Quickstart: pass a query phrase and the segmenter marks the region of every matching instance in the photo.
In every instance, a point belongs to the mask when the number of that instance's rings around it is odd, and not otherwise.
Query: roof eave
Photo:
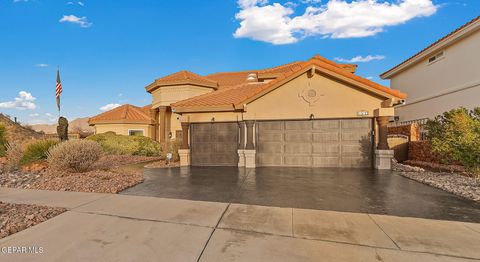
[[[149,85],[145,87],[146,91],[150,93],[151,93],[161,87],[167,86],[186,85],[190,85],[202,87],[211,88],[215,90],[219,89],[218,88],[218,84],[212,83],[211,84],[193,80],[180,80],[178,81],[174,81],[162,83],[159,83],[156,81]]]
[[[235,108],[234,105],[221,105],[217,106],[186,106],[184,107],[180,106],[178,107],[172,106],[172,111],[176,113],[182,114],[183,113],[195,113],[216,112],[227,112],[242,111]]]

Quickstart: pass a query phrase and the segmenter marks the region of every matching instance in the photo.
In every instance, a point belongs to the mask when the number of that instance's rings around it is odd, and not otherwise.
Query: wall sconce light
[[[212,117],[211,120],[211,122],[215,122],[215,117]]]
[[[172,137],[172,132],[169,132],[168,137],[170,140]]]
[[[314,119],[314,114],[312,114],[314,113],[310,114],[309,119],[312,120]]]

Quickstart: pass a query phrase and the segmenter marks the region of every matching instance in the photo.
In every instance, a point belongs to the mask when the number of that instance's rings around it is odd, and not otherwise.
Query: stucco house
[[[336,63],[317,55],[306,61],[294,62],[269,69],[219,73],[203,76],[185,70],[156,80],[145,88],[153,96],[149,115],[152,121],[148,122],[147,114],[135,114],[138,121],[143,118],[141,123],[134,123],[130,120],[116,120],[124,135],[126,130],[145,129],[144,134],[162,142],[177,137],[183,141],[180,153],[182,166],[242,166],[246,167],[267,166],[344,167],[364,167],[388,168],[392,152],[388,149],[386,128],[389,120],[394,114],[394,106],[401,103],[406,98],[405,94],[355,75],[356,65]],[[105,120],[114,121],[107,117],[112,112],[107,112],[91,119],[90,123],[95,126],[97,132],[104,132],[111,128]],[[139,108],[125,105],[130,110]]]
[[[391,88],[408,92],[409,98],[406,104],[397,106],[396,111],[398,121],[412,121],[432,118],[444,112],[461,106],[471,109],[480,105],[479,99],[480,95],[480,16],[479,16],[440,39],[403,62],[382,74],[381,78],[391,80]]]

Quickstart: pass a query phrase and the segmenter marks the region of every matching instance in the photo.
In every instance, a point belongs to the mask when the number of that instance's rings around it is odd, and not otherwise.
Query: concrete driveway
[[[274,168],[260,168],[248,170],[234,167],[194,167],[190,168],[145,169],[145,182],[123,192],[121,194],[169,198],[234,203],[269,206],[338,211],[423,218],[472,222],[480,222],[480,204],[431,187],[406,178],[391,172],[378,172],[368,169]]]
[[[42,247],[43,254],[12,254],[0,253],[0,261],[387,261],[470,261],[480,258],[480,224],[378,215],[261,206],[119,195],[43,191],[0,188],[0,201],[35,204],[65,207],[68,211],[50,220],[0,240],[0,250],[10,247]]]

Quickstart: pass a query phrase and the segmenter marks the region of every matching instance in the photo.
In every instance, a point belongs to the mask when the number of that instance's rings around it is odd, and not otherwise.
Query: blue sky
[[[444,35],[480,14],[480,1],[474,0],[394,0],[390,1],[358,0],[354,3],[348,0],[295,0],[285,1],[251,0],[207,0],[160,1],[92,0],[73,1],[51,0],[0,0],[0,112],[15,116],[25,123],[44,123],[56,121],[55,87],[56,67],[60,66],[64,91],[62,95],[62,114],[71,119],[99,114],[104,105],[130,103],[136,105],[150,104],[150,96],[143,88],[156,78],[185,69],[201,74],[228,71],[258,69],[309,58],[317,53],[330,59],[349,60],[357,56],[369,62],[358,62],[358,74],[386,85],[389,82],[379,80],[378,75],[402,61]]]

